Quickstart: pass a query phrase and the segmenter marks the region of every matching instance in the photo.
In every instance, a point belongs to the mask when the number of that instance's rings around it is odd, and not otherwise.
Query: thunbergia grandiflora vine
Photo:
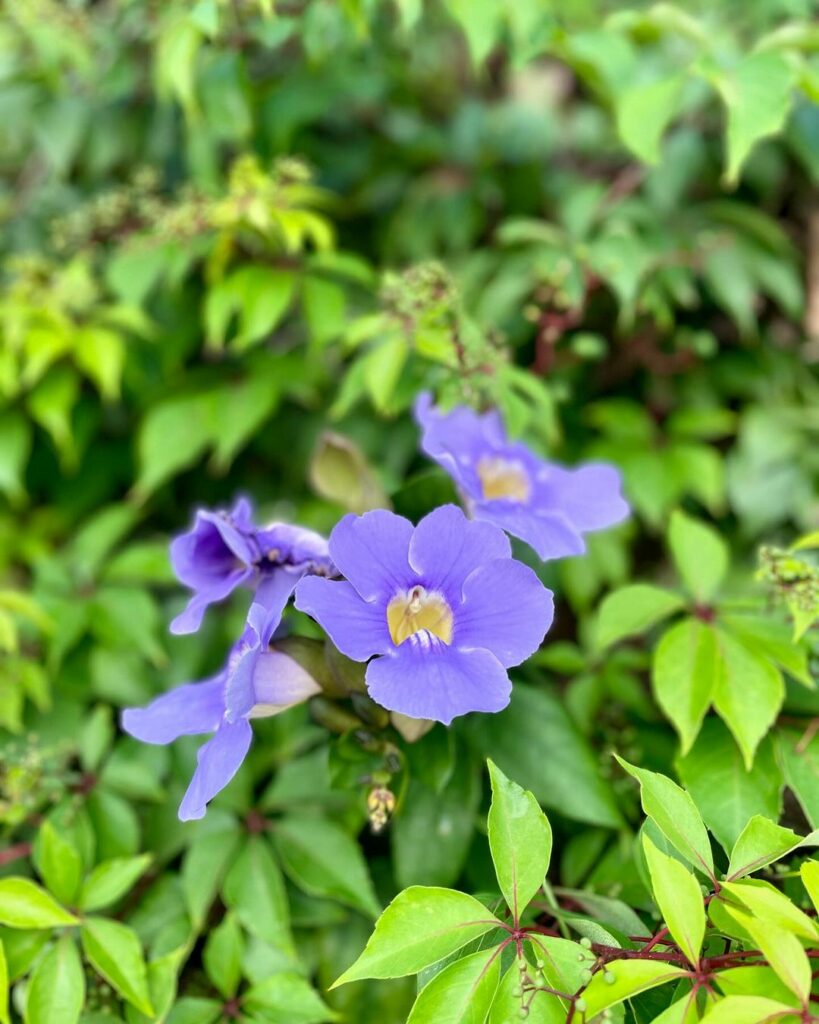
[[[414,527],[408,520],[383,509],[343,518],[331,533],[329,553],[345,580],[333,581],[313,576],[302,579],[296,590],[296,606],[318,621],[342,653],[357,661],[369,660],[365,678],[371,697],[385,708],[415,718],[431,719],[449,724],[453,718],[473,711],[496,712],[508,705],[511,689],[507,668],[519,664],[536,651],[553,619],[553,597],[530,568],[511,558],[510,543],[502,531],[488,523],[468,520],[459,508],[449,505],[435,509]]]
[[[424,429],[423,448],[454,476],[466,498],[471,520],[456,505],[439,506],[416,525],[384,509],[342,518],[327,540],[310,530],[279,522],[257,528],[249,501],[241,498],[230,511],[198,511],[193,527],[172,542],[171,560],[178,579],[194,591],[186,609],[171,624],[172,633],[195,633],[209,604],[224,600],[239,586],[252,587],[254,595],[244,632],[231,651],[224,668],[213,678],[180,686],[143,709],[127,709],[123,715],[123,729],[143,742],[166,744],[185,734],[214,734],[199,750],[197,768],[179,810],[181,819],[201,818],[209,801],[232,779],[247,753],[252,739],[251,718],[276,714],[317,694],[320,686],[295,660],[270,646],[290,595],[296,593],[296,606],[316,620],[343,654],[366,665],[366,684],[371,698],[384,708],[411,718],[449,723],[469,712],[498,712],[508,705],[512,687],[507,671],[536,652],[553,619],[553,598],[532,569],[513,559],[505,530],[528,541],[546,559],[582,552],[582,532],[616,523],[629,512],[619,492],[619,477],[612,467],[597,464],[570,470],[544,463],[522,444],[509,442],[497,412],[480,415],[462,407],[445,416],[432,409],[429,395],[422,395],[415,408]]]
[[[542,460],[524,444],[509,439],[499,413],[495,410],[480,415],[467,407],[457,407],[447,414],[434,408],[429,393],[422,393],[416,401],[415,414],[422,431],[422,449],[453,478],[472,517],[490,522],[528,543],[543,560],[579,555],[585,551],[584,533],[612,526],[626,519],[630,509],[621,494],[620,474],[612,465],[593,463],[570,469]]]
[[[318,684],[295,660],[269,647],[285,606],[299,580],[307,573],[335,574],[325,539],[315,532],[282,522],[259,528],[253,525],[251,505],[242,498],[230,512],[198,511],[193,529],[172,541],[171,559],[178,578],[196,591],[187,608],[172,624],[172,631],[183,634],[198,629],[207,606],[228,596],[238,586],[246,584],[256,589],[243,634],[232,649],[223,670],[208,680],[182,685],[156,699],[145,709],[125,709],[121,720],[125,731],[145,743],[166,744],[183,735],[214,734],[199,750],[195,772],[178,812],[182,821],[203,817],[208,802],[230,782],[247,754],[252,737],[250,718],[274,715],[304,701],[318,692]]]

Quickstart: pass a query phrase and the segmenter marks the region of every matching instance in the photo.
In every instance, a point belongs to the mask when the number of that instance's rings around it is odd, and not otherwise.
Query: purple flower
[[[283,523],[274,523],[260,529],[253,524],[251,504],[245,499],[240,499],[230,511],[198,511],[192,529],[176,538],[171,545],[172,566],[179,580],[195,591],[186,608],[171,624],[171,632],[178,634],[195,632],[199,628],[206,608],[212,603],[223,600],[241,585],[267,587],[263,603],[269,608],[277,603],[280,615],[299,579],[307,572],[334,574],[325,539],[313,531]]]
[[[424,451],[451,475],[463,496],[468,510],[473,517],[491,522],[526,542],[545,560],[581,554],[585,551],[583,533],[614,525],[628,517],[629,508],[622,496],[620,475],[613,466],[594,462],[571,470],[543,460],[522,443],[510,441],[497,410],[481,415],[461,406],[446,415],[433,408],[430,394],[424,393],[418,397],[415,408],[416,418],[423,431],[421,444]]]
[[[180,820],[203,818],[208,802],[229,783],[247,754],[253,734],[248,719],[275,715],[307,699],[320,691],[317,682],[291,657],[269,648],[269,640],[280,616],[268,614],[262,605],[254,603],[248,617],[248,623],[242,637],[232,650],[226,665],[219,674],[205,681],[181,685],[158,698],[145,708],[127,709],[122,714],[122,726],[127,733],[144,742],[155,744],[167,744],[183,735],[214,733],[198,751],[197,767],[179,809]]]
[[[296,589],[296,606],[318,621],[341,652],[358,662],[370,659],[365,678],[371,697],[386,708],[414,718],[427,718],[449,724],[455,717],[472,711],[497,712],[507,705],[512,687],[506,669],[524,661],[537,649],[553,618],[553,597],[530,568],[510,558],[510,544],[502,531],[487,523],[470,521],[452,504],[435,509],[415,527],[407,520],[383,509],[344,517],[333,530],[329,543],[331,557],[346,580],[338,581],[305,576]]]

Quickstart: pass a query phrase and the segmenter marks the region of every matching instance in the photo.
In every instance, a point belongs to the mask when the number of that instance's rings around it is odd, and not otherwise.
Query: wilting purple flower
[[[457,485],[472,517],[489,521],[528,543],[545,560],[580,554],[586,550],[582,534],[614,525],[629,516],[629,508],[622,496],[620,475],[613,466],[594,462],[571,470],[539,458],[523,443],[510,441],[497,410],[480,415],[465,407],[458,407],[446,415],[434,408],[429,393],[418,396],[415,408],[416,418],[423,431],[421,444],[424,451],[448,472]]]
[[[530,568],[510,558],[510,544],[502,531],[488,523],[469,521],[454,504],[435,509],[414,528],[408,520],[382,509],[344,517],[333,530],[329,542],[331,556],[345,581],[305,577],[296,588],[296,606],[318,621],[341,652],[358,661],[369,660],[365,679],[371,696],[384,707],[414,718],[429,718],[448,724],[457,716],[473,711],[497,712],[507,705],[512,687],[506,669],[522,662],[537,649],[553,618],[553,597]]]
[[[196,632],[209,604],[223,600],[239,586],[244,584],[265,589],[263,604],[270,609],[278,605],[280,615],[299,579],[307,572],[334,574],[325,538],[310,530],[284,523],[276,523],[260,528],[253,524],[251,504],[245,499],[239,499],[231,511],[198,511],[192,529],[176,538],[171,545],[171,562],[177,577],[195,592],[186,608],[171,624],[171,632],[178,634]]]
[[[141,741],[154,744],[167,744],[183,735],[214,733],[198,751],[197,767],[179,809],[180,820],[201,819],[209,801],[228,784],[244,760],[253,737],[249,719],[274,715],[304,701],[319,691],[318,684],[295,660],[280,652],[269,649],[270,639],[279,619],[279,615],[270,616],[261,604],[253,604],[243,636],[232,650],[227,663],[219,674],[205,681],[181,685],[157,698],[145,708],[124,710],[122,717],[123,730]]]

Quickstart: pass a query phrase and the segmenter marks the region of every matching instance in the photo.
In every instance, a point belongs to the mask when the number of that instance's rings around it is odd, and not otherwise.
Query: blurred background
[[[625,526],[592,538],[589,556],[542,569],[560,604],[549,671],[564,680],[584,675],[543,743],[570,734],[595,777],[593,799],[544,783],[539,799],[587,826],[571,856],[595,864],[612,824],[610,781],[597,771],[615,734],[658,762],[670,761],[671,734],[632,679],[646,668],[638,657],[591,691],[582,652],[593,608],[605,590],[636,576],[668,574],[661,540],[672,507],[717,521],[748,581],[764,544],[763,574],[785,594],[774,551],[819,525],[819,26],[810,0],[627,5],[596,0],[162,0],[6,0],[0,30],[0,650],[0,831],[13,849],[53,807],[111,857],[150,851],[165,870],[131,921],[154,962],[171,946],[163,904],[191,917],[199,943],[207,916],[185,888],[201,869],[173,813],[196,748],[145,748],[116,735],[117,710],[218,666],[245,613],[240,603],[192,638],[167,638],[166,623],[185,601],[168,568],[167,543],[200,505],[226,505],[239,493],[253,494],[267,518],[293,519],[326,532],[344,512],[388,505],[414,518],[453,495],[446,477],[419,457],[409,406],[424,386],[444,400],[499,405],[513,433],[562,462],[600,456],[620,466],[635,515]],[[468,859],[481,787],[471,775],[425,803],[388,837],[370,841],[371,869],[382,892],[424,876],[451,885]],[[361,945],[369,925],[308,885],[290,898],[305,962],[326,985]],[[272,769],[316,748],[315,726],[301,713],[264,724],[269,741],[207,821],[211,836],[247,809]],[[320,799],[354,832],[364,819],[360,796],[320,793],[310,760],[267,786],[264,809]],[[336,993],[335,1004],[359,1022],[403,1020],[407,986]],[[427,862],[444,808],[456,820],[432,869]],[[247,977],[269,972],[272,955],[250,920],[258,946]],[[91,1010],[127,1014],[111,990],[95,991]],[[200,996],[202,968],[188,965],[181,991]],[[615,843],[602,870],[630,883]],[[486,864],[473,856],[470,883],[479,884]]]

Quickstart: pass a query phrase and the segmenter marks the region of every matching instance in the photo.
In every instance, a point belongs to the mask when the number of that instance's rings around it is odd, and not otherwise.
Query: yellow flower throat
[[[451,644],[453,631],[453,618],[451,609],[441,594],[434,591],[428,592],[423,586],[417,585],[408,591],[397,594],[389,603],[387,609],[387,622],[392,641],[397,646],[421,630],[426,630],[447,644]]]
[[[478,461],[476,469],[481,485],[484,499],[506,499],[521,503],[528,501],[531,487],[528,475],[520,463],[500,456],[484,456]]]

